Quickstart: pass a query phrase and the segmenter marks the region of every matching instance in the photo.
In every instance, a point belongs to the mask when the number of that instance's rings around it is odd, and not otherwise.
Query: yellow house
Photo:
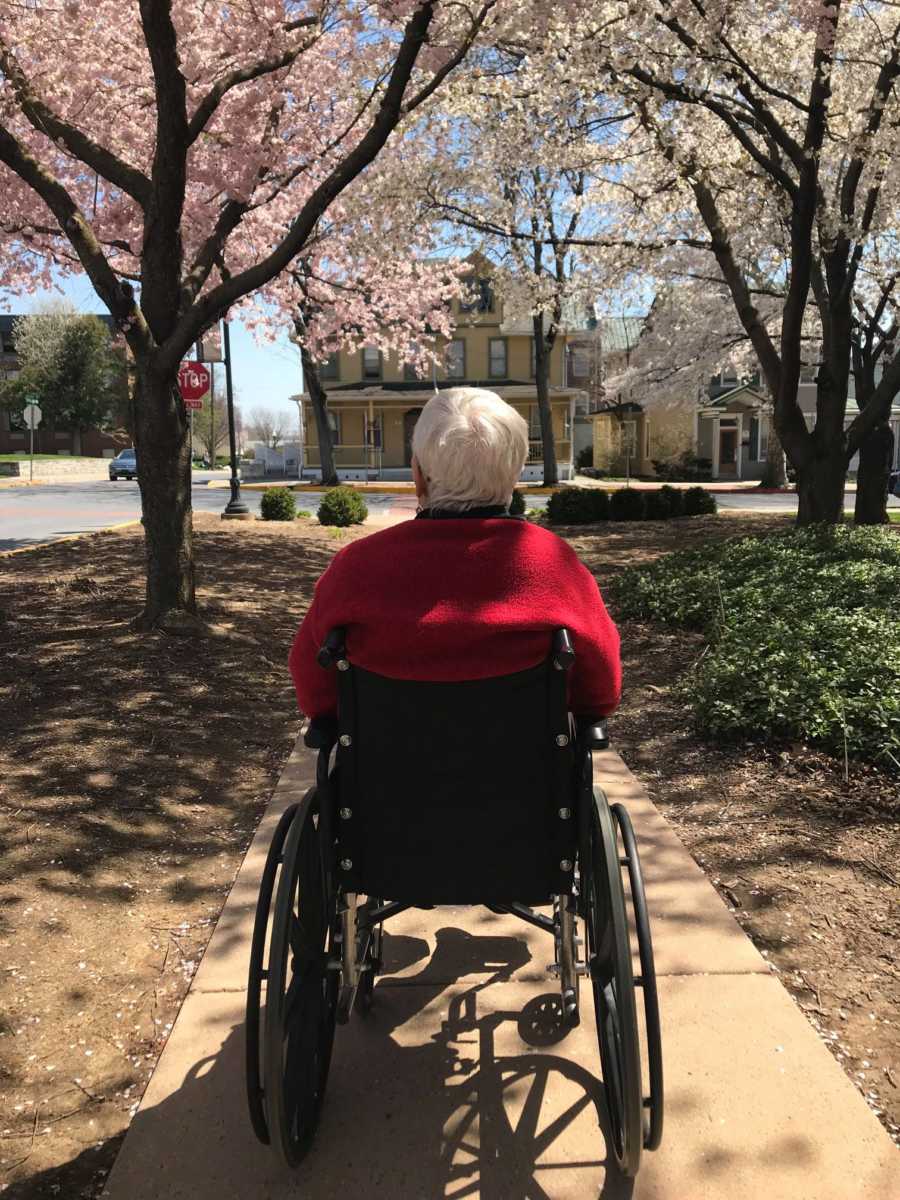
[[[473,256],[472,298],[453,301],[453,337],[441,346],[441,365],[421,377],[397,355],[384,356],[374,347],[336,353],[320,367],[334,443],[335,466],[341,479],[411,479],[411,437],[419,413],[436,390],[464,385],[484,387],[496,392],[528,420],[530,433],[529,455],[522,479],[542,479],[543,452],[534,369],[534,351],[530,320],[505,319],[502,300],[495,292],[486,264]],[[551,408],[560,479],[571,479],[574,475],[572,430],[576,400],[584,399],[579,388],[567,385],[567,334],[561,333],[554,346],[550,364]],[[321,468],[315,418],[309,396],[305,393],[295,399],[302,401],[301,475],[317,476]]]

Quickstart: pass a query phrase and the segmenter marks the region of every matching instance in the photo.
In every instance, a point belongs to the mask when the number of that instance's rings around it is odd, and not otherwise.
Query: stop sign
[[[199,400],[210,391],[210,371],[202,362],[186,361],[181,363],[178,373],[178,381],[181,394],[184,400]]]

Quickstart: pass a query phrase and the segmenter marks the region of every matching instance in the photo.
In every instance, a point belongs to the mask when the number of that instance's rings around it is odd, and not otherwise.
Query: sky
[[[300,391],[302,383],[299,352],[282,333],[274,342],[261,343],[236,319],[231,324],[232,368],[236,402],[240,407],[246,420],[255,407],[267,407],[297,417],[297,407],[289,398]],[[19,296],[0,291],[0,313],[19,315],[27,314],[40,304],[65,297],[81,312],[103,314],[106,310],[86,276],[82,275],[61,280],[59,290],[36,291],[33,295]]]

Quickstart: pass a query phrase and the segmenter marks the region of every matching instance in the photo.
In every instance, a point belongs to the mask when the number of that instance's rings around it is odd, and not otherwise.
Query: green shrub
[[[712,494],[701,487],[692,487],[683,492],[683,515],[690,516],[713,514],[717,513],[717,502]]]
[[[749,538],[665,557],[647,567],[626,571],[613,586],[618,615],[702,630],[710,645],[679,687],[701,730],[715,737],[785,738],[814,742],[842,756],[845,751],[900,772],[900,539],[888,529],[837,528],[796,530],[765,538]]]
[[[712,461],[707,458],[698,458],[692,451],[685,451],[680,454],[668,459],[660,460],[652,460],[657,479],[685,482],[711,479],[711,473]]]
[[[261,500],[261,515],[264,520],[277,521],[290,521],[296,518],[296,504],[294,495],[288,488],[280,487],[267,489],[263,494]]]
[[[646,506],[645,493],[627,486],[612,493],[609,500],[609,514],[611,520],[618,521],[640,520],[646,516]]]
[[[586,468],[592,468],[594,464],[593,459],[593,445],[588,445],[580,450],[577,455],[575,462],[576,470],[582,471]]]
[[[306,519],[311,517],[312,515],[311,511],[306,509],[297,509],[295,515],[297,519],[303,518]]]
[[[362,497],[350,487],[339,486],[326,491],[318,509],[318,519],[322,525],[342,527],[363,523],[368,515],[368,508]]]
[[[524,515],[526,507],[524,493],[518,488],[513,490],[509,506],[509,515],[516,516]]]
[[[668,501],[669,511],[669,515],[674,518],[679,517],[684,515],[684,490],[665,484],[659,490],[659,495],[665,495]]]
[[[584,524],[606,520],[609,515],[609,502],[607,494],[604,490],[597,488],[567,487],[554,492],[549,496],[546,510],[548,519],[551,524]]]

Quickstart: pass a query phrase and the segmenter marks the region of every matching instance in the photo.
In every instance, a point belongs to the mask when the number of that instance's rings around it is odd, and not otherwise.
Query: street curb
[[[695,486],[701,486],[714,495],[737,495],[750,496],[773,495],[796,495],[795,489],[760,489],[753,487],[719,487],[702,484],[670,485],[652,483],[648,481],[635,486],[635,490],[648,492],[657,491],[664,486],[678,486],[680,490]],[[555,487],[540,485],[519,484],[516,488],[526,496],[549,495],[557,491],[572,487],[587,487],[612,493],[623,489],[629,485],[599,482],[589,485],[577,484],[566,481]],[[362,483],[349,481],[339,485],[364,494],[414,494],[414,485],[408,481],[398,481],[394,483]],[[317,493],[328,489],[321,484],[293,482],[289,480],[273,480],[269,482],[241,482],[241,491],[264,491],[276,487],[282,487],[294,492],[307,493]],[[210,489],[224,489],[230,486],[229,481],[209,480],[205,486]]]
[[[111,532],[141,524],[140,518],[108,526],[59,537],[52,540],[34,543],[34,544],[9,550],[0,551],[0,558],[3,558],[48,548],[64,543],[83,539],[101,533]]]

